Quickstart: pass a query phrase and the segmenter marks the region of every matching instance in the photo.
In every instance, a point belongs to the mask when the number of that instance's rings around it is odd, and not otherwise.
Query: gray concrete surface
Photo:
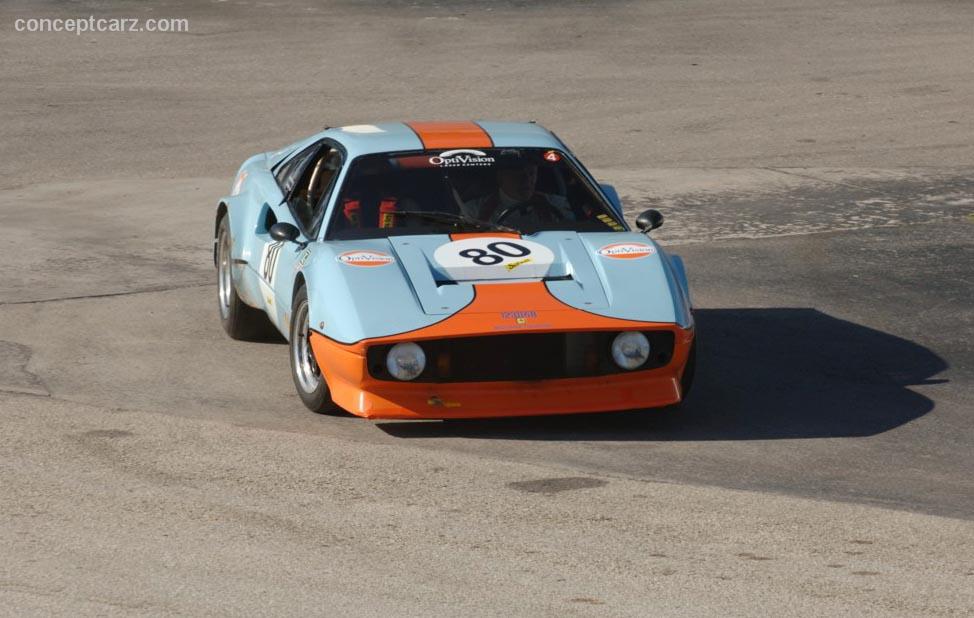
[[[7,2],[0,6],[0,144],[0,230],[0,574],[0,614],[709,615],[962,615],[974,613],[974,354],[973,5],[959,2],[606,2],[581,2],[141,3],[137,2]],[[656,236],[688,260],[704,347],[694,396],[678,415],[639,413],[461,423],[382,423],[307,414],[293,393],[283,345],[230,342],[216,320],[211,256],[212,208],[241,159],[329,124],[434,117],[536,118],[561,134],[600,177],[617,184],[630,214],[658,206],[668,219]],[[88,16],[190,18],[189,35],[13,33],[14,18]]]

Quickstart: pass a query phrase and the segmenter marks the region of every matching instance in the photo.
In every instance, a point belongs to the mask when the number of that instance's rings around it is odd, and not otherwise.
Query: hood
[[[585,246],[576,232],[546,232],[527,237],[508,235],[478,234],[450,236],[395,237],[388,239],[412,284],[418,301],[425,312],[431,315],[452,313],[457,309],[447,308],[440,304],[445,288],[456,287],[467,288],[480,284],[498,284],[531,281],[567,284],[561,286],[580,307],[607,308],[608,301],[603,285]]]
[[[326,302],[331,309],[329,321],[342,322],[334,338],[344,342],[390,335],[429,326],[466,308],[474,299],[477,286],[542,280],[552,296],[565,305],[602,316],[641,321],[688,324],[688,317],[682,303],[683,296],[668,258],[653,241],[639,233],[585,233],[550,231],[523,237],[506,234],[423,235],[324,243],[316,262],[325,262],[330,273]],[[523,309],[516,298],[511,299],[512,308]]]

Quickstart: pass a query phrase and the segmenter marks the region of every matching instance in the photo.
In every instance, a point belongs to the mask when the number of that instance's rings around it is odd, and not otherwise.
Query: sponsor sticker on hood
[[[656,249],[649,244],[636,242],[625,242],[621,243],[615,243],[603,246],[597,252],[602,258],[617,259],[638,259],[647,257],[656,253]]]
[[[435,250],[433,260],[455,281],[522,279],[541,278],[545,277],[555,260],[555,255],[549,248],[539,243],[518,238],[483,236],[478,236],[444,244]]]
[[[377,267],[386,265],[395,261],[391,255],[379,251],[365,250],[353,250],[344,252],[336,257],[337,261],[348,266],[365,267]]]

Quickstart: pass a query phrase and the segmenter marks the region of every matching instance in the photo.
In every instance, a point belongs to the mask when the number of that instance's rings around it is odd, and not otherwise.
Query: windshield
[[[468,149],[368,155],[354,159],[343,185],[328,228],[327,239],[349,239],[383,237],[396,235],[469,231],[512,231],[528,234],[544,230],[598,231],[624,231],[624,225],[604,200],[560,151],[535,148],[496,148],[479,150]]]

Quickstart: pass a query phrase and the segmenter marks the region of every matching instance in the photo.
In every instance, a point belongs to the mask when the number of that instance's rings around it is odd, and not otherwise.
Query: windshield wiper
[[[426,211],[404,210],[402,211],[394,211],[396,216],[403,215],[412,216],[429,221],[441,223],[455,224],[462,224],[477,229],[484,229],[494,231],[500,231],[512,233],[520,233],[519,230],[506,226],[470,217],[460,214],[435,211]]]

